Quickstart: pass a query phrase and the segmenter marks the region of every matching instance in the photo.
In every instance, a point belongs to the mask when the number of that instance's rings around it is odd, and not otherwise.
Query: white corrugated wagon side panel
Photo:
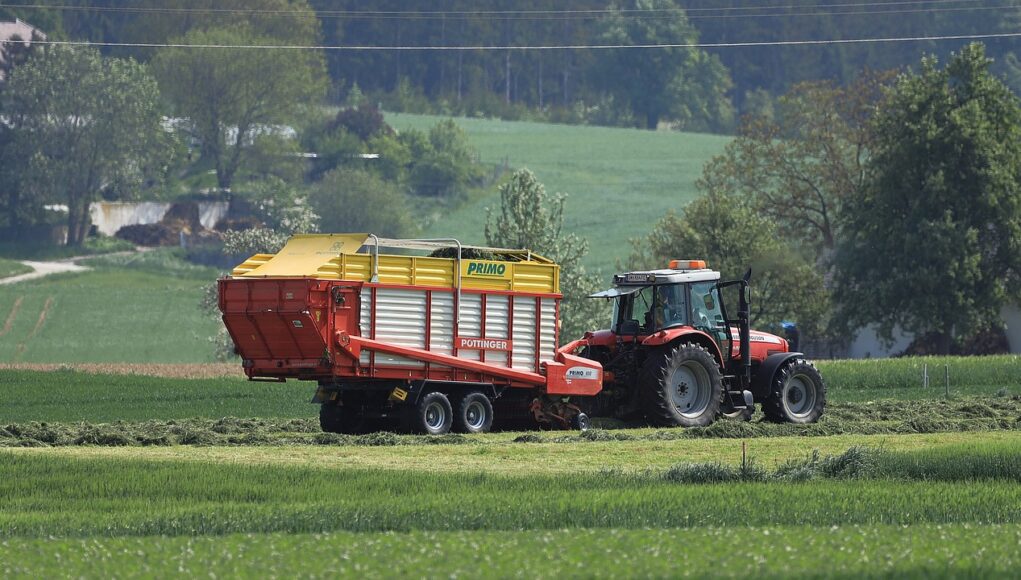
[[[431,324],[429,346],[429,350],[441,354],[452,355],[454,340],[453,330],[454,314],[453,303],[454,305],[453,293],[433,291],[431,299]],[[442,365],[434,365],[430,368],[444,369],[449,368]]]
[[[360,299],[360,306],[359,327],[361,337],[371,338],[371,303],[372,297],[371,288],[363,286],[361,290]],[[367,350],[362,350],[359,360],[361,365],[366,366],[370,364],[370,352]]]
[[[494,338],[505,339],[509,338],[508,331],[508,296],[493,294],[486,297],[486,338]],[[495,366],[508,367],[506,351],[487,351],[486,356],[486,362]]]
[[[535,299],[530,297],[515,297],[513,303],[513,347],[512,368],[529,371],[536,371],[535,364],[535,355],[537,346],[536,335],[536,316]]]
[[[477,338],[481,336],[481,294],[474,294],[462,293],[461,298],[460,317],[460,321],[458,329],[458,337],[475,337]],[[477,361],[480,360],[480,351],[476,350],[462,350],[457,353],[458,358]]]
[[[540,348],[540,361],[549,361],[554,359],[556,348],[556,300],[548,298],[543,298],[541,302]]]

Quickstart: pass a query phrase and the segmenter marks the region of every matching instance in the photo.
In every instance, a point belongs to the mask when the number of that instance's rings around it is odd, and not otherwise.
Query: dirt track
[[[0,363],[0,370],[23,370],[54,371],[66,369],[72,369],[79,372],[98,374],[141,375],[174,378],[215,378],[227,376],[244,376],[240,363],[177,364],[96,363],[49,364],[29,363]]]

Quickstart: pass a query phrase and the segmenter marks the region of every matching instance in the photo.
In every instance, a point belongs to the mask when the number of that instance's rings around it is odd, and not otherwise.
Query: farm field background
[[[731,137],[667,131],[655,132],[631,129],[456,118],[485,164],[507,164],[511,169],[526,168],[532,170],[550,193],[558,192],[569,194],[565,211],[564,230],[587,239],[591,247],[585,265],[602,269],[607,278],[616,268],[616,261],[626,259],[630,252],[629,238],[644,238],[668,211],[680,212],[684,205],[697,195],[695,184],[706,161],[722,152]],[[437,217],[425,232],[429,236],[456,237],[468,243],[484,243],[486,208],[499,208],[499,195],[494,188],[454,211]],[[387,113],[387,122],[397,129],[413,128],[426,131],[444,118],[434,116]]]
[[[320,432],[310,382],[250,383],[241,378],[239,364],[210,364],[217,320],[197,308],[216,270],[188,265],[173,250],[83,259],[91,271],[0,287],[0,513],[0,576],[160,576],[172,571],[220,575],[556,577],[856,575],[907,577],[1017,575],[1021,567],[1021,356],[818,362],[830,388],[828,414],[815,426],[723,421],[702,429],[656,429],[602,420],[589,432],[508,432],[430,437],[382,433],[348,436]],[[610,270],[628,251],[627,238],[643,235],[661,215],[691,199],[702,163],[725,146],[725,137],[461,119],[486,162],[530,167],[551,190],[569,192],[568,227],[591,236],[590,265]],[[486,209],[497,200],[491,192],[432,224],[432,232],[480,242]],[[437,118],[403,115],[391,117],[394,126],[428,128]],[[928,389],[920,385],[925,367],[933,381]],[[949,369],[950,390],[944,393],[943,369]],[[32,249],[31,257],[61,257]]]

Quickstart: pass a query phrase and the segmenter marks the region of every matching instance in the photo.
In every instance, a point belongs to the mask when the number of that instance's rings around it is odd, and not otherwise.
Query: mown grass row
[[[973,398],[935,402],[927,406],[907,405],[892,401],[873,403],[835,403],[818,423],[805,425],[767,422],[764,418],[751,422],[720,420],[705,428],[673,429],[593,429],[583,432],[526,433],[514,436],[514,443],[625,441],[663,441],[701,439],[746,439],[766,437],[903,434],[995,431],[1015,431],[1021,429],[1021,397],[999,398]],[[409,435],[381,432],[362,435],[344,435],[320,432],[318,418],[272,419],[241,419],[228,417],[219,419],[181,419],[177,420],[103,423],[77,422],[54,423],[48,422],[0,423],[0,447],[32,447],[98,445],[107,446],[230,445],[317,445],[384,446],[482,443],[486,438],[450,434],[438,437]]]
[[[751,482],[734,481],[725,485],[691,485],[691,479],[671,479],[670,472],[607,472],[513,477],[482,473],[430,473],[418,471],[352,470],[49,456],[32,453],[0,452],[0,535],[28,537],[61,536],[180,535],[287,532],[458,530],[509,530],[579,528],[678,528],[718,526],[797,526],[1021,523],[1021,463],[1016,446],[991,446],[979,462],[959,463],[962,450],[937,454],[891,453],[867,471],[823,473],[808,481],[789,478]]]
[[[868,526],[681,529],[597,529],[386,533],[268,534],[215,537],[134,537],[75,539],[6,539],[0,543],[0,575],[6,578],[41,577],[151,577],[160,570],[173,570],[185,577],[355,577],[359,578],[438,577],[609,578],[674,576],[784,578],[807,576],[918,578],[1015,576],[1021,566],[1021,525],[918,525],[910,527],[872,525]]]

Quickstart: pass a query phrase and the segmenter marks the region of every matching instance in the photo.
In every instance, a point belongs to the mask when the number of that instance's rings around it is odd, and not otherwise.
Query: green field
[[[706,429],[603,428],[585,432],[519,432],[431,437],[382,433],[354,436],[319,433],[308,383],[248,383],[240,379],[178,379],[57,372],[0,370],[0,573],[4,576],[160,576],[175,571],[185,574],[374,577],[468,575],[472,577],[601,577],[790,575],[918,577],[1016,575],[1021,568],[1016,548],[1021,530],[1021,398],[1007,393],[1017,389],[1016,356],[982,360],[948,359],[962,377],[951,397],[912,384],[917,360],[870,361],[861,367],[839,361],[820,365],[832,384],[829,410],[820,424],[803,426],[721,421]],[[883,384],[882,373],[901,378]]]
[[[4,576],[161,575],[171,570],[220,574],[326,575],[350,577],[445,576],[464,570],[472,577],[539,576],[601,577],[672,576],[688,572],[702,576],[874,575],[932,577],[971,575],[1015,575],[1021,566],[1016,550],[1021,533],[1021,459],[1018,432],[994,440],[974,433],[968,443],[917,442],[908,450],[855,448],[813,461],[795,437],[774,452],[776,466],[741,468],[739,457],[692,464],[688,448],[705,442],[673,441],[673,467],[652,467],[633,449],[623,464],[605,469],[537,466],[529,471],[500,469],[513,462],[496,453],[486,457],[487,470],[456,465],[455,446],[431,446],[432,466],[447,465],[446,471],[402,464],[402,453],[416,448],[389,449],[389,467],[353,467],[343,460],[349,448],[321,448],[300,458],[283,446],[276,462],[258,461],[222,448],[197,448],[193,454],[161,449],[103,448],[0,451],[0,571]],[[603,446],[554,443],[572,452],[553,456],[560,460],[605,458]],[[535,463],[547,458],[550,447],[532,451]],[[730,480],[715,484],[720,473],[729,473]]]
[[[11,578],[47,576],[150,577],[170,561],[181,576],[252,577],[271,575],[282,577],[347,577],[358,578],[433,577],[614,578],[696,576],[779,578],[802,577],[878,577],[901,578],[970,577],[1006,577],[1018,572],[1021,527],[1014,525],[928,525],[909,527],[878,525],[865,526],[623,530],[619,529],[580,529],[498,532],[487,531],[229,535],[222,537],[129,537],[74,539],[17,539],[0,543],[8,548],[8,559],[0,551],[0,574]]]
[[[165,250],[127,256],[90,258],[81,263],[94,269],[81,273],[55,275],[40,279],[0,287],[0,362],[202,362],[213,360],[213,349],[207,339],[216,333],[218,322],[198,310],[202,287],[216,278],[216,270],[187,264]]]
[[[626,258],[630,252],[629,239],[647,236],[654,224],[669,210],[678,211],[697,194],[694,185],[706,161],[723,150],[730,137],[676,132],[657,132],[629,129],[459,118],[456,122],[464,129],[485,164],[507,164],[510,169],[529,168],[550,191],[569,194],[565,215],[565,230],[589,239],[590,250],[586,265],[602,268],[607,276],[616,269],[615,262]],[[485,243],[483,232],[487,208],[498,208],[499,197],[494,188],[483,196],[446,215],[438,216],[425,233],[430,236],[455,237],[469,243]],[[386,120],[397,129],[410,128],[426,130],[440,121],[440,117],[388,113]]]
[[[32,272],[32,268],[17,261],[3,258],[0,258],[0,279]]]

